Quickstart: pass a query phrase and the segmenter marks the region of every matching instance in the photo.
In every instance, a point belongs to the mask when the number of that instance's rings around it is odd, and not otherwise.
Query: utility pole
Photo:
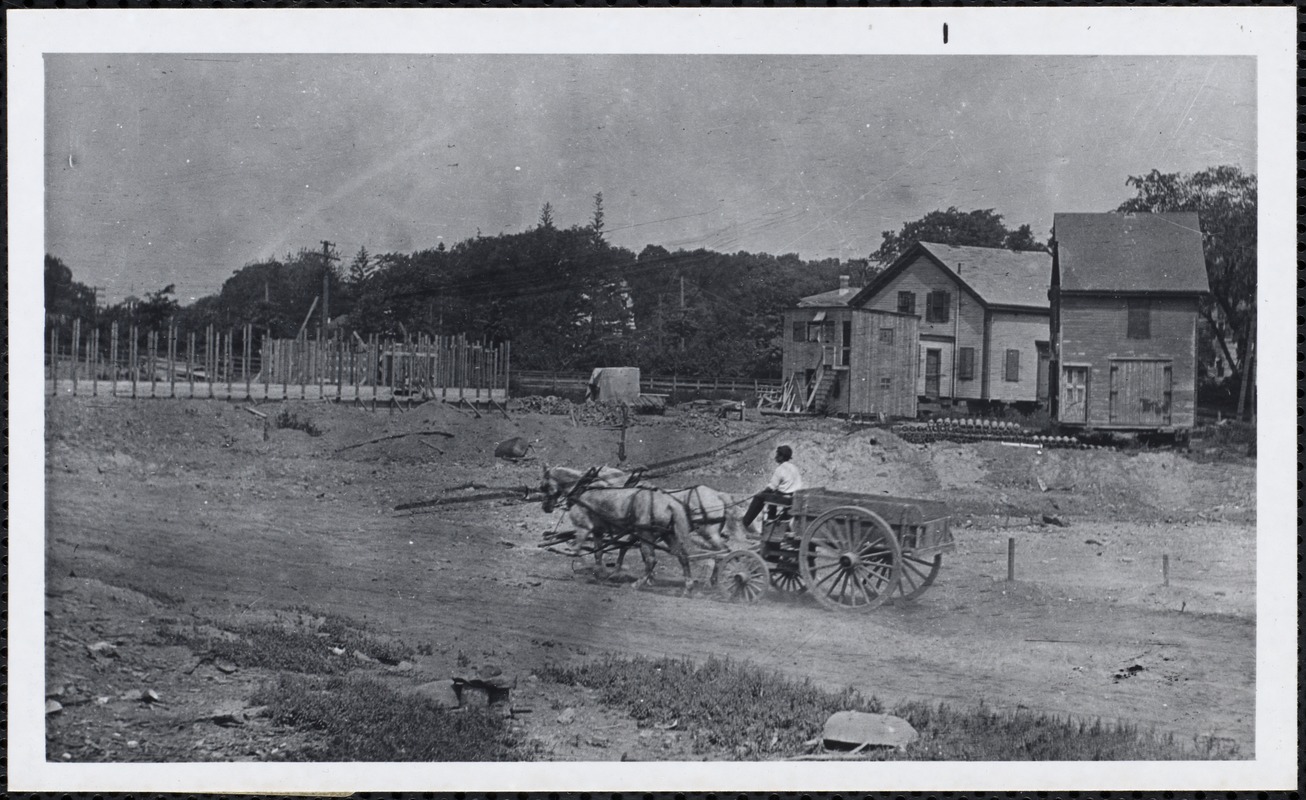
[[[680,325],[681,329],[680,334],[679,349],[683,352],[685,348],[685,344],[683,332],[684,330],[685,306],[685,299],[684,276],[680,275]]]
[[[323,306],[322,319],[324,329],[329,322],[330,318],[329,311],[329,284],[330,260],[338,260],[338,257],[330,255],[330,250],[335,244],[322,239],[321,243],[323,247],[323,289],[322,294]]]

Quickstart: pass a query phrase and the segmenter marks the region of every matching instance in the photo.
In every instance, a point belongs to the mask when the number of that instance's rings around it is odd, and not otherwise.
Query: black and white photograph
[[[822,10],[9,12],[10,284],[10,784],[17,789],[241,791],[1293,788],[1297,772],[1293,344],[1293,64],[1292,9]]]

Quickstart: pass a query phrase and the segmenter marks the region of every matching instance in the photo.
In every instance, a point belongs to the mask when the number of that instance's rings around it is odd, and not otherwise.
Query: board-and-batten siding
[[[915,387],[916,383],[916,349],[918,322],[916,318],[908,315],[862,312],[853,314],[851,363],[841,393],[846,396],[847,410],[852,414],[873,415],[881,413],[891,417],[915,417],[917,412]],[[884,330],[893,330],[892,343],[885,341]]]
[[[1128,302],[1124,296],[1094,296],[1062,295],[1060,299],[1060,367],[1089,366],[1087,421],[1088,426],[1112,427],[1110,400],[1110,367],[1113,360],[1145,360],[1170,361],[1172,372],[1169,426],[1190,427],[1194,420],[1196,372],[1196,335],[1197,301],[1195,297],[1173,298],[1151,297],[1150,302],[1150,337],[1146,339],[1128,339]]]
[[[1051,334],[1048,315],[1001,311],[992,311],[990,319],[990,358],[988,367],[989,399],[1006,402],[1030,402],[1037,399],[1038,352],[1036,342],[1048,342]],[[1018,381],[1007,381],[1007,350],[1018,351]],[[976,375],[980,374],[980,367],[977,362]]]
[[[981,367],[983,342],[984,309],[972,295],[925,256],[919,256],[882,287],[865,305],[867,309],[894,312],[898,310],[898,292],[908,291],[914,293],[921,341],[918,355],[917,394],[925,396],[926,349],[940,349],[940,397],[953,397],[953,336],[959,346],[976,348],[976,378],[971,381],[959,381],[956,386],[956,399],[980,399],[982,395]],[[948,322],[930,322],[926,320],[927,294],[935,290],[947,290],[950,294],[951,307]]]

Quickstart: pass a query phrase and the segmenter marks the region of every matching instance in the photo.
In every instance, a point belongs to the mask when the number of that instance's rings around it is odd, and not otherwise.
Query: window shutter
[[[972,347],[962,347],[960,351],[959,380],[974,380],[974,363],[975,349]]]
[[[1020,371],[1019,365],[1020,357],[1020,351],[1017,349],[1008,349],[1006,352],[1005,375],[1005,381],[1018,382],[1020,379],[1019,375]]]
[[[805,323],[799,322],[794,322],[792,326],[792,340],[795,342],[803,342],[806,338],[806,327]]]
[[[1150,339],[1150,301],[1144,297],[1139,299],[1128,299],[1127,304],[1127,339]]]
[[[926,312],[925,317],[927,322],[931,322],[935,321],[935,295],[932,291],[926,294]]]

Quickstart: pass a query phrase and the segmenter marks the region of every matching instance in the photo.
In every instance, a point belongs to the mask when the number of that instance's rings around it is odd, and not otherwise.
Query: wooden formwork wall
[[[889,417],[915,417],[917,412],[916,386],[918,365],[919,326],[918,319],[912,315],[858,309],[852,318],[852,345],[846,381],[848,413],[858,415],[885,415]]]

